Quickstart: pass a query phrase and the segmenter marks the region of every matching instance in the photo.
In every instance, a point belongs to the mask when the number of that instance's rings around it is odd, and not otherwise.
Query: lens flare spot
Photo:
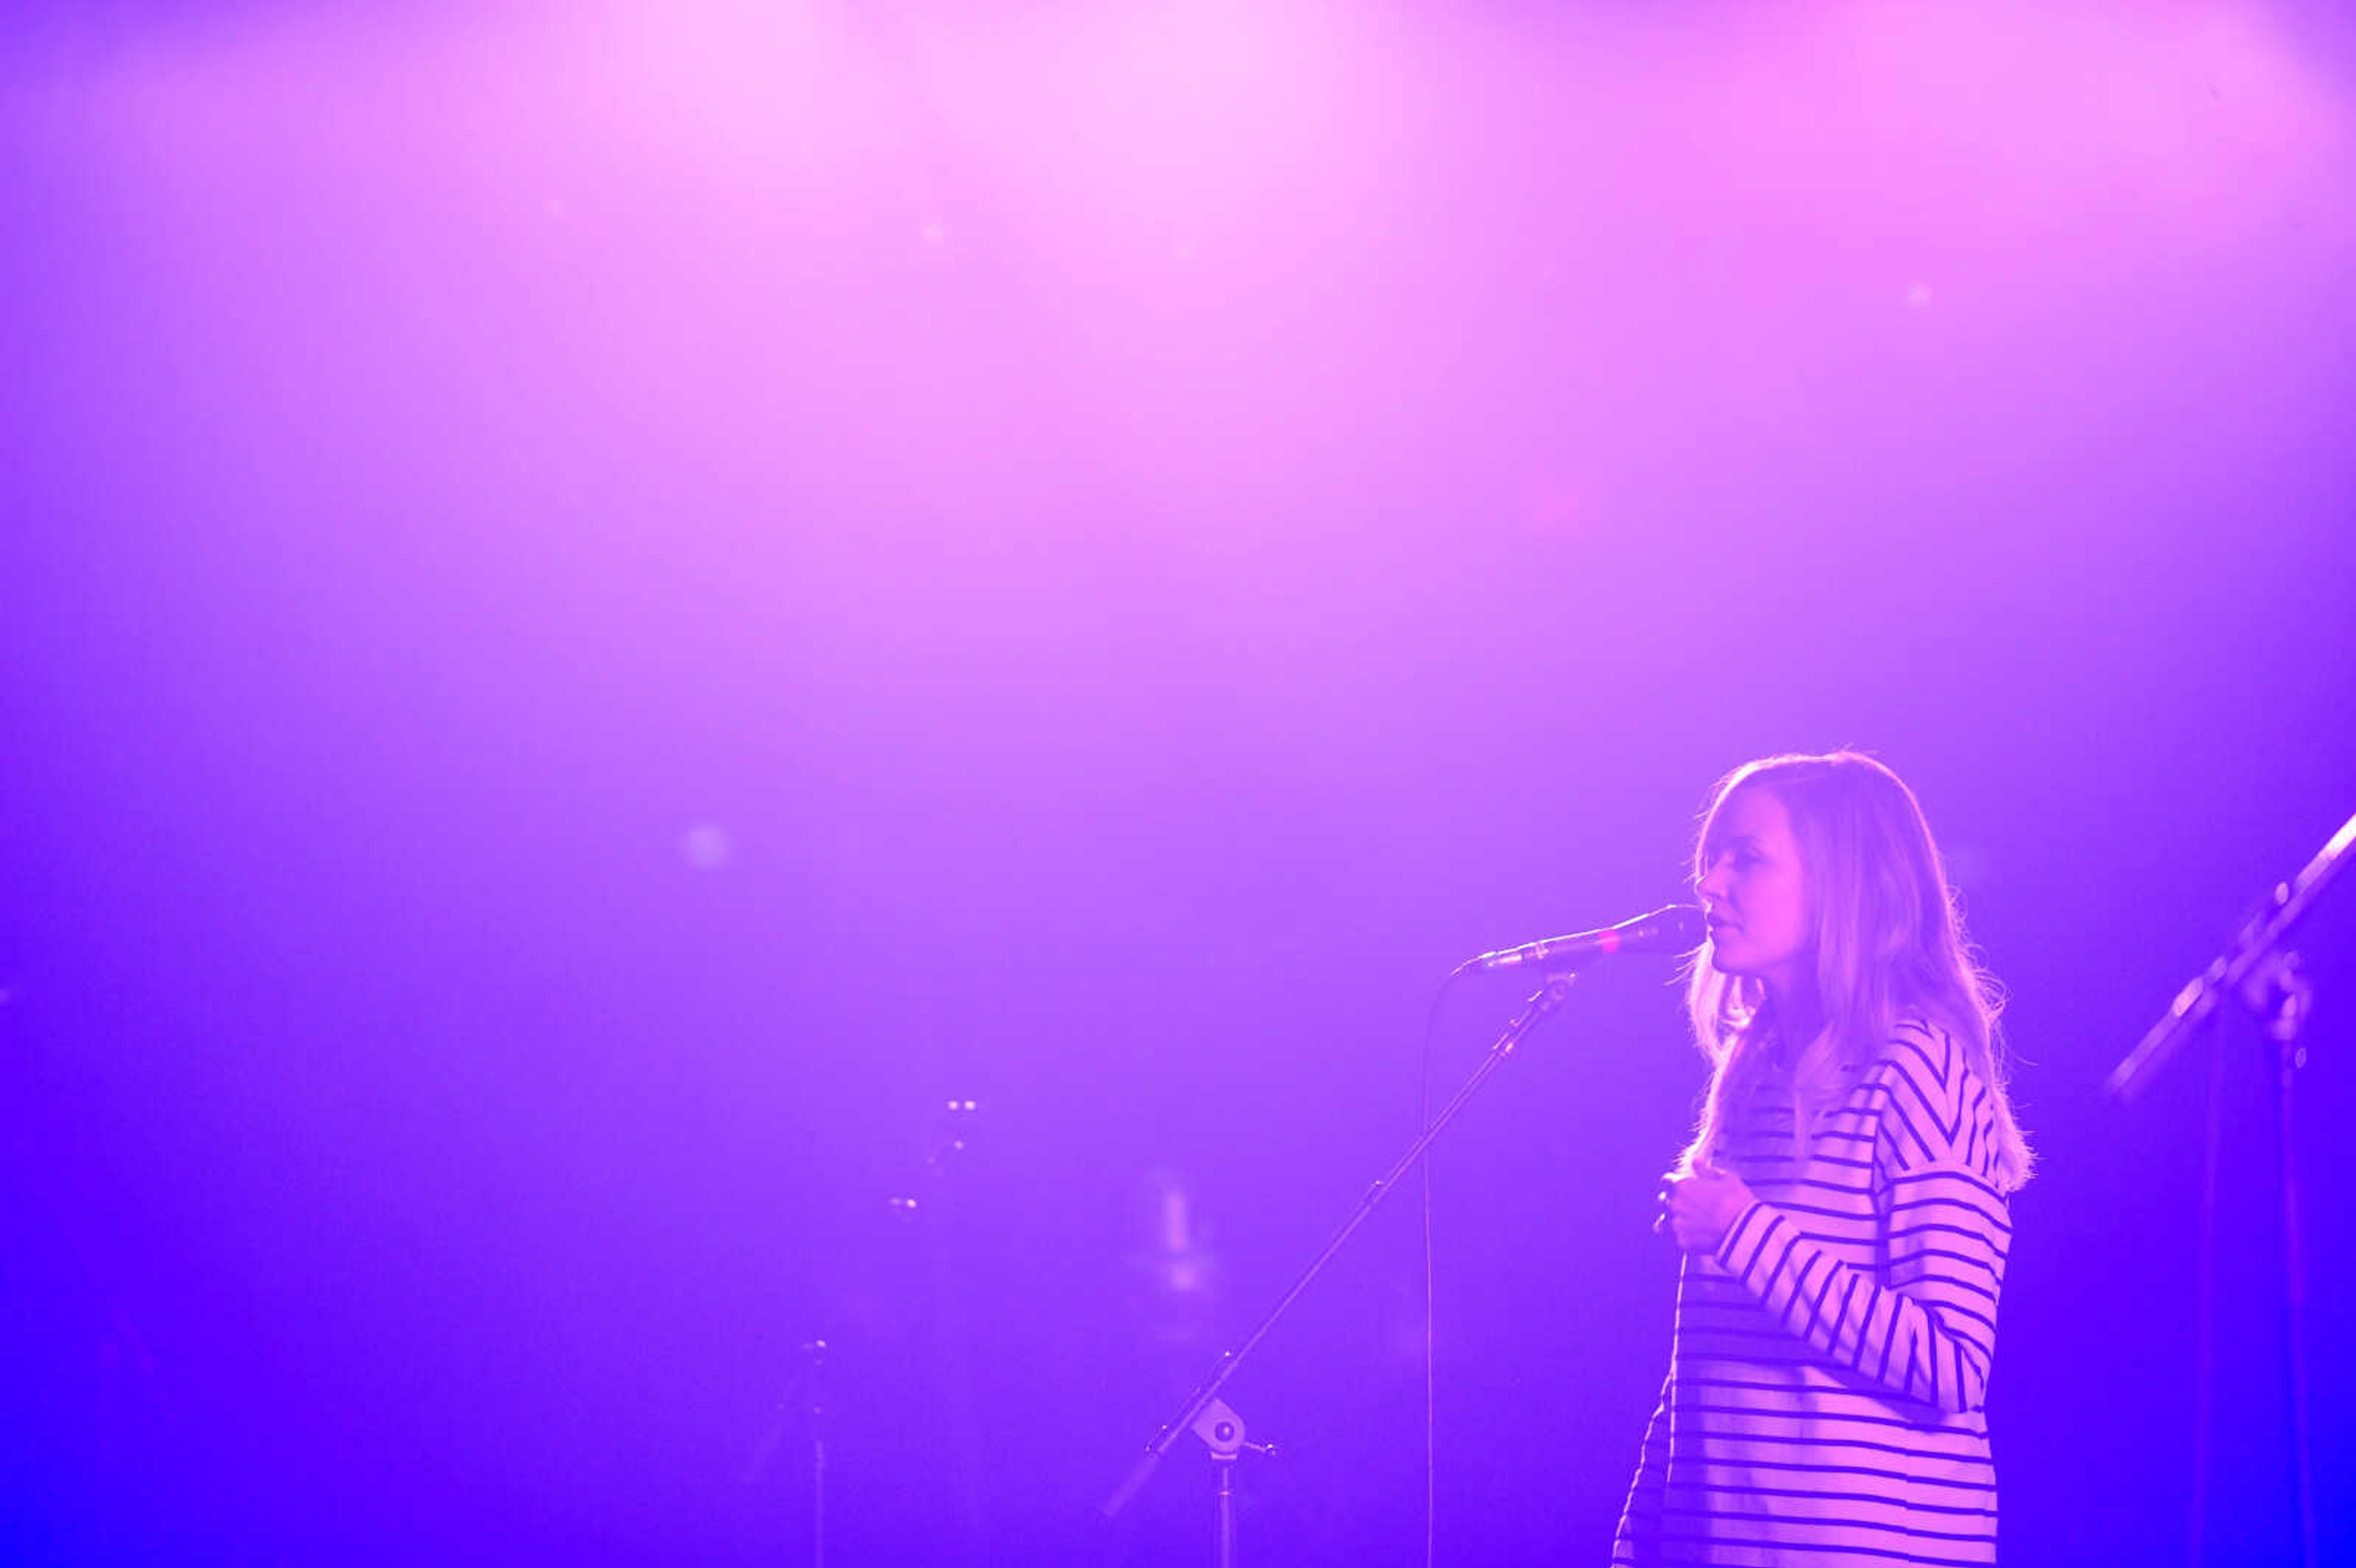
[[[734,838],[725,828],[716,824],[705,822],[691,825],[681,835],[680,848],[682,859],[689,867],[701,871],[712,871],[727,867],[734,859]]]

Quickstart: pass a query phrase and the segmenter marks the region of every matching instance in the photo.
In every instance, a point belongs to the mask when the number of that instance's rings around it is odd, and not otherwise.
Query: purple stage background
[[[2286,1563],[2294,1549],[2269,1058],[2240,1018],[2123,1109],[2100,1081],[2264,892],[2356,811],[2356,18],[2338,5],[1342,5],[1288,0],[701,0],[386,6],[115,3],[12,8],[0,26],[0,242],[6,356],[0,1096],[5,1196],[0,1549],[12,1562],[810,1562],[807,1340],[826,1340],[830,1564],[1206,1562],[1210,1467],[1182,1447],[1117,1527],[1094,1514],[1141,1445],[1414,1132],[1422,1029],[1440,976],[1472,952],[1618,919],[1672,899],[1707,786],[1749,755],[1861,744],[1914,783],[2000,976],[2042,1175],[2023,1195],[1992,1407],[2010,1563],[2182,1563],[2205,1507],[2210,1563]],[[1600,1562],[1665,1362],[1674,1256],[1648,1224],[1702,1076],[1658,961],[1599,969],[1440,1147],[1433,1184],[1439,1560]],[[1402,1193],[1253,1360],[1229,1399],[1283,1455],[1241,1474],[1246,1562],[1423,1562],[1422,1222]],[[2334,1153],[2356,1104],[2356,887],[2336,889],[2301,943],[2320,991],[2304,1094],[2318,1510],[2326,1543],[2356,1536],[2356,1183]],[[2196,1488],[2201,1129],[2220,1115],[2211,1475]],[[1471,1071],[1523,987],[1483,979],[1440,1000],[1430,1072],[1442,1091]]]

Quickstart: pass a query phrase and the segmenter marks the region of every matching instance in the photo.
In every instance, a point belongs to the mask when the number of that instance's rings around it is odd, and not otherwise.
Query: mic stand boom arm
[[[2241,990],[2280,948],[2284,938],[2341,868],[2356,840],[2356,816],[2351,816],[2290,882],[2276,885],[2266,904],[2204,972],[2183,987],[2167,1011],[2110,1073],[2105,1087],[2115,1097],[2128,1098],[2142,1089],[2153,1074],[2212,1015],[2221,1000]]]
[[[1512,1054],[1532,1028],[1561,1008],[1574,978],[1567,972],[1547,976],[1545,985],[1494,1043],[1483,1061],[1396,1161],[1370,1188],[1315,1256],[1237,1346],[1223,1352],[1213,1371],[1148,1444],[1143,1456],[1100,1510],[1107,1519],[1116,1517],[1141,1489],[1178,1439],[1215,1401],[1239,1367],[1397,1184],[1413,1168],[1449,1123]]]

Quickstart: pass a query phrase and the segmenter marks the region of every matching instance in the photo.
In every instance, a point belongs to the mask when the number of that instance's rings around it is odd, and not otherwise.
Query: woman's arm
[[[1837,1261],[1778,1209],[1755,1200],[1734,1220],[1716,1251],[1717,1260],[1789,1331],[1889,1392],[1956,1414],[1983,1407],[1993,1357],[1997,1303],[2009,1233],[2005,1200],[1980,1173],[1946,1164],[1895,1173],[1890,1179],[1885,1278]]]
[[[1956,1413],[1982,1407],[1993,1356],[1997,1305],[2010,1232],[2008,1203],[1994,1183],[1993,1110],[1989,1096],[1944,1038],[1911,1030],[1901,1037],[1883,1070],[1887,1090],[1874,1173],[1884,1266],[1877,1272],[1845,1264],[1803,1232],[1794,1218],[1751,1196],[1736,1177],[1706,1167],[1671,1184],[1664,1201],[1681,1246],[1710,1255],[1790,1332],[1890,1393]]]

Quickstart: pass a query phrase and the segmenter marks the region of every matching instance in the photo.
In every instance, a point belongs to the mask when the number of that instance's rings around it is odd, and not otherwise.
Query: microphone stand
[[[1276,1302],[1236,1347],[1224,1351],[1209,1374],[1149,1442],[1143,1455],[1099,1510],[1107,1520],[1117,1517],[1145,1484],[1183,1433],[1193,1430],[1209,1447],[1218,1473],[1215,1562],[1218,1568],[1234,1568],[1234,1537],[1232,1470],[1241,1451],[1272,1455],[1273,1448],[1244,1441],[1242,1420],[1220,1398],[1221,1391],[1294,1303],[1489,1078],[1503,1066],[1532,1029],[1562,1008],[1575,977],[1567,970],[1547,976],[1545,984],[1505,1029],[1481,1063],[1389,1168],[1370,1186],[1351,1212]]]
[[[797,1411],[807,1418],[809,1435],[809,1462],[812,1505],[809,1562],[813,1568],[825,1568],[827,1557],[827,1371],[828,1342],[821,1339],[803,1342],[798,1349],[805,1365],[778,1399],[770,1425],[756,1443],[743,1469],[740,1480],[748,1487],[761,1479],[783,1445]]]
[[[826,1518],[828,1455],[826,1440],[826,1358],[828,1347],[823,1339],[809,1341],[804,1348],[809,1365],[808,1413],[810,1426],[810,1459],[812,1497],[811,1568],[825,1568],[827,1556]]]
[[[2167,1011],[2112,1072],[2105,1086],[2114,1096],[2126,1100],[2141,1092],[2159,1067],[2211,1018],[2226,996],[2235,996],[2260,1019],[2276,1049],[2279,1172],[2284,1229],[2284,1271],[2293,1473],[2302,1568],[2313,1568],[2317,1552],[2307,1348],[2307,1303],[2304,1226],[2297,1177],[2294,1110],[2297,1071],[2308,1059],[2301,1034],[2315,992],[2286,937],[2356,848],[2356,816],[2351,816],[2290,881],[2275,885],[2263,906],[2210,966],[2180,990]],[[2196,1477],[2196,1499],[2205,1498],[2206,1475]],[[2202,1243],[2213,1248],[2213,1225]],[[2197,1535],[2190,1544],[2195,1554],[2202,1548]],[[2203,1510],[2196,1502],[2196,1532]],[[2208,1434],[2199,1435],[2204,1456]]]

